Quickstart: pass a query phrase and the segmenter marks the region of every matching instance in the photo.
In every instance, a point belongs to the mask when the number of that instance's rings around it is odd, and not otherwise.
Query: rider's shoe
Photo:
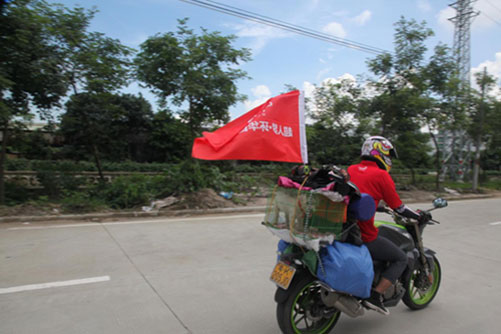
[[[375,291],[371,291],[371,296],[367,299],[363,300],[363,304],[368,308],[376,311],[384,315],[389,315],[390,313],[386,307],[384,305],[382,301],[382,295]]]

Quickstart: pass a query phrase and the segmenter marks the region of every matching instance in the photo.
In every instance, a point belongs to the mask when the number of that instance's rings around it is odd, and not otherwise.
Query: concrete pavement
[[[228,333],[280,333],[275,319],[274,286],[268,279],[274,263],[277,239],[259,224],[263,217],[261,213],[231,214],[197,217],[155,218],[109,222],[51,223],[0,223],[0,333],[18,334],[125,333],[213,334]],[[433,216],[443,224],[428,227],[424,234],[425,246],[435,250],[442,266],[443,280],[438,296],[426,310],[411,312],[403,304],[391,309],[391,314],[388,318],[368,311],[364,317],[353,319],[343,316],[332,333],[452,333],[456,334],[485,333],[498,333],[497,319],[501,294],[501,242],[501,198],[451,202],[448,208],[435,211]],[[428,204],[416,205],[426,209]]]

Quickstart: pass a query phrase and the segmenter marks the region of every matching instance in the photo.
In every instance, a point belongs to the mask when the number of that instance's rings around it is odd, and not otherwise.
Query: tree
[[[494,99],[491,101],[492,105],[489,109],[490,113],[489,119],[487,123],[490,135],[486,146],[486,150],[482,152],[482,156],[480,160],[482,169],[485,170],[494,170],[501,171],[501,132],[498,130],[501,129],[501,101]]]
[[[442,44],[440,44],[435,47],[434,53],[424,68],[423,67],[422,77],[426,87],[424,91],[425,98],[428,104],[421,116],[422,125],[428,127],[428,132],[435,148],[435,170],[436,174],[435,187],[438,191],[440,187],[440,180],[442,168],[442,154],[439,142],[436,134],[441,131],[453,130],[463,123],[464,118],[461,108],[457,108],[457,101],[456,97],[459,91],[460,86],[460,82],[456,75],[457,65],[452,55],[450,48]]]
[[[472,121],[468,131],[473,138],[475,143],[475,152],[472,189],[477,192],[478,188],[479,175],[480,167],[480,161],[482,145],[486,142],[488,135],[487,126],[490,114],[489,110],[493,104],[489,105],[487,101],[487,95],[492,88],[494,88],[496,82],[495,78],[487,74],[486,67],[482,73],[476,73],[475,75],[477,83],[480,88],[480,92],[475,100],[475,107],[472,114]]]
[[[126,160],[145,161],[150,159],[147,155],[149,137],[152,130],[153,113],[150,104],[141,96],[137,97],[129,94],[118,95],[109,93],[80,93],[72,96],[66,105],[66,113],[61,117],[60,132],[64,137],[67,146],[71,147],[69,151],[78,153],[82,150],[93,156],[101,179],[104,179],[100,158],[103,154],[108,160],[115,161]]]
[[[142,95],[136,96],[129,94],[124,94],[120,95],[115,95],[112,101],[113,105],[117,107],[116,112],[109,115],[111,119],[108,131],[113,140],[111,146],[112,152],[108,151],[107,155],[116,161],[127,159],[140,162],[149,161],[148,150],[149,143],[153,126],[154,116],[151,105]]]
[[[19,117],[23,118],[29,117],[31,108],[37,108],[42,116],[47,116],[50,108],[58,105],[60,98],[66,93],[66,83],[57,50],[53,40],[53,32],[50,28],[49,19],[43,12],[47,10],[47,5],[43,1],[29,0],[18,0],[7,5],[2,11],[0,18],[0,77],[0,128],[2,132],[2,149],[0,155],[0,204],[4,204],[4,166],[9,136],[9,130],[12,125],[12,120]]]
[[[108,93],[112,93],[127,84],[130,78],[130,70],[131,62],[129,58],[134,50],[121,44],[119,40],[110,38],[101,33],[88,31],[90,23],[96,12],[96,9],[89,10],[79,7],[69,9],[61,5],[56,4],[45,9],[46,16],[50,18],[50,27],[53,33],[55,42],[58,46],[58,55],[67,81],[71,88],[74,95],[83,92],[87,95],[77,97],[69,104],[71,108],[82,106],[82,111],[88,111],[89,115],[78,114],[83,124],[94,125],[93,121],[96,117],[91,113],[102,112],[107,112],[112,109],[91,110],[86,106],[79,104],[83,100],[90,99],[91,105],[103,107],[107,105]],[[109,137],[104,133],[86,132],[90,137],[84,141],[90,144],[92,154],[101,179],[104,180],[101,165],[101,160],[99,146],[95,138],[104,138]],[[93,129],[107,132],[107,128],[95,125]],[[99,98],[104,100],[98,102]]]
[[[396,28],[394,41],[395,47],[395,54],[382,54],[367,62],[369,68],[378,78],[372,81],[371,85],[377,92],[369,109],[370,114],[379,118],[380,134],[387,137],[396,136],[400,131],[402,121],[410,121],[419,127],[415,119],[423,109],[423,101],[418,100],[422,95],[424,85],[421,75],[423,64],[424,54],[427,50],[424,41],[434,34],[431,29],[427,28],[425,23],[418,24],[415,20],[407,20],[403,17],[395,24]]]
[[[94,158],[101,181],[105,179],[102,170],[100,155],[100,147],[105,147],[111,144],[112,138],[109,131],[110,123],[110,115],[119,112],[117,106],[113,104],[113,95],[109,93],[81,93],[72,95],[70,99],[66,104],[66,112],[62,115],[60,123],[60,131],[63,136],[66,143],[70,143],[71,146],[82,146],[88,150]]]
[[[4,192],[3,171],[10,129],[13,125],[12,120],[20,117],[27,118],[32,117],[32,110],[36,109],[42,118],[51,118],[50,109],[59,106],[60,99],[66,94],[70,85],[75,93],[80,89],[99,93],[116,90],[125,84],[129,77],[128,72],[130,63],[128,57],[133,50],[122,45],[118,41],[106,37],[102,34],[87,31],[90,22],[96,10],[87,11],[79,7],[69,9],[61,5],[48,4],[41,0],[19,0],[2,7],[0,18],[0,46],[2,51],[0,55],[0,128],[2,132],[2,150],[0,154],[0,203],[4,202]]]
[[[141,50],[135,60],[138,79],[154,92],[158,96],[161,106],[166,106],[168,102],[181,108],[186,106],[187,110],[177,111],[181,118],[188,124],[192,138],[198,134],[205,124],[225,122],[229,119],[228,108],[244,97],[237,93],[235,81],[246,77],[246,73],[238,69],[232,69],[230,65],[238,65],[240,61],[246,61],[250,59],[250,52],[246,49],[236,49],[231,46],[236,36],[222,36],[217,32],[210,33],[202,28],[202,35],[197,35],[186,26],[187,19],[179,20],[178,32],[172,33],[158,34],[149,38],[140,46]]]
[[[350,165],[359,155],[360,151],[360,147],[363,141],[363,136],[368,130],[368,126],[367,122],[359,112],[365,102],[363,95],[363,90],[355,80],[350,78],[344,78],[337,82],[325,82],[315,89],[314,107],[309,112],[310,117],[316,122],[307,128],[307,133],[311,159],[322,164],[333,163],[343,165]]]
[[[149,138],[149,145],[150,151],[149,156],[151,160],[161,162],[179,162],[186,158],[188,152],[190,152],[192,143],[191,140],[190,130],[187,124],[175,116],[168,110],[161,110],[154,115],[152,129]]]
[[[426,137],[421,134],[421,117],[431,106],[431,101],[426,95],[427,85],[424,76],[425,66],[424,62],[427,49],[425,42],[433,33],[432,29],[427,28],[425,22],[418,23],[414,20],[407,20],[403,17],[395,24],[396,28],[394,41],[395,49],[394,54],[384,54],[368,61],[369,70],[379,77],[371,82],[371,86],[375,89],[376,93],[367,110],[367,115],[376,119],[379,126],[379,134],[391,139],[399,151],[403,165],[411,170],[414,183],[415,181],[415,167],[426,162],[429,150]]]
[[[54,4],[50,7],[43,7],[42,13],[49,18],[49,25],[58,50],[58,56],[61,62],[66,78],[72,89],[72,93],[76,94],[82,91],[87,92],[113,92],[127,84],[131,76],[130,71],[132,64],[130,58],[134,50],[121,44],[119,40],[110,38],[99,32],[89,32],[88,29],[91,21],[97,12],[95,8],[88,10],[81,7],[70,9],[58,4]]]

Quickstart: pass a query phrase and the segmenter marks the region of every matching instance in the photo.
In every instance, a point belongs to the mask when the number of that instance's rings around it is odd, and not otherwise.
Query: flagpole
[[[299,98],[298,96],[299,116],[300,140],[301,154],[304,165],[308,163],[308,159],[307,142],[306,133],[305,112],[304,91],[300,91]]]

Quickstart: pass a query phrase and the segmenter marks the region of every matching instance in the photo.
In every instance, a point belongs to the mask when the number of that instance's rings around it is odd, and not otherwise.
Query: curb
[[[0,217],[0,224],[5,223],[34,222],[78,221],[99,221],[108,219],[123,218],[144,218],[165,217],[188,216],[215,214],[237,213],[254,212],[264,212],[267,206],[249,206],[247,207],[240,207],[205,209],[180,210],[172,211],[167,210],[163,211],[153,211],[149,212],[139,211],[126,211],[106,213],[73,214],[63,215],[22,216],[14,216]],[[487,199],[501,197],[497,194],[484,195],[446,196],[442,197],[449,201],[480,199]],[[425,200],[414,200],[403,198],[404,203],[421,203]]]
[[[442,196],[437,196],[449,201],[472,200],[479,199],[486,199],[497,198],[501,196],[493,194],[492,195],[488,195],[484,194],[485,195],[468,195],[460,196],[462,195],[456,196],[458,195]],[[401,200],[405,203],[421,203],[425,201],[426,200],[414,200],[410,198],[404,198]]]
[[[79,214],[57,215],[27,216],[14,216],[0,217],[0,223],[37,222],[73,221],[97,221],[116,218],[136,218],[169,217],[214,214],[251,212],[264,212],[266,207],[264,206],[251,206],[247,207],[220,208],[210,209],[195,209],[191,210],[161,211],[154,211],[148,212],[140,211],[124,212],[102,213]]]

